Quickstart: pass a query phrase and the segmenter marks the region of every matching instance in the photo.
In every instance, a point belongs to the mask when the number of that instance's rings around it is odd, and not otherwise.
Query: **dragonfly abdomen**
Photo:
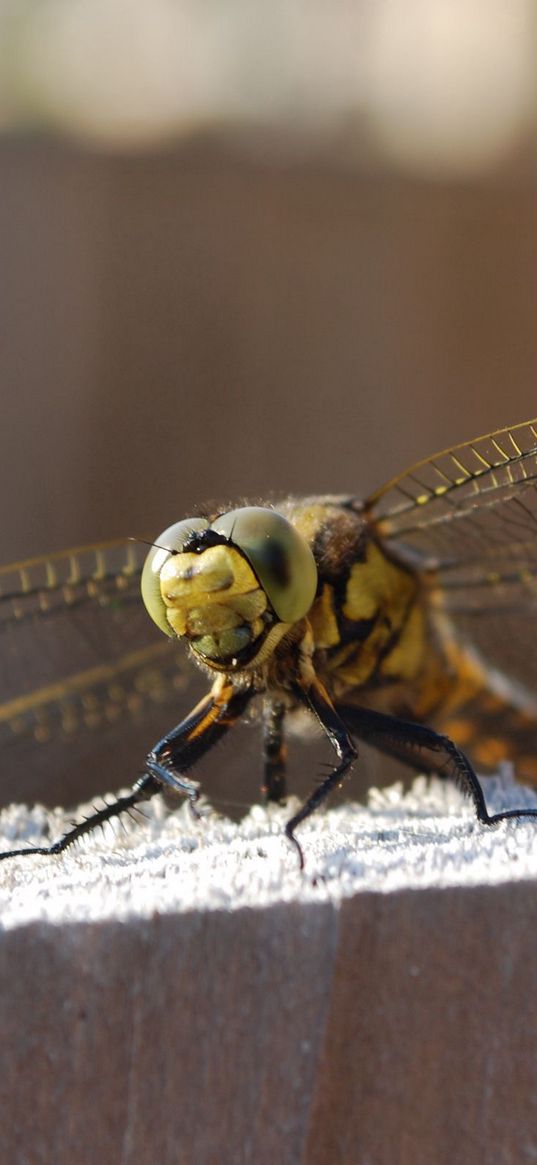
[[[456,687],[446,709],[440,709],[434,722],[465,751],[469,754],[476,766],[487,771],[494,771],[502,760],[513,761],[519,778],[537,784],[537,709],[531,699],[524,699],[524,694],[497,673],[484,671],[482,686],[471,699],[461,700],[458,704]]]

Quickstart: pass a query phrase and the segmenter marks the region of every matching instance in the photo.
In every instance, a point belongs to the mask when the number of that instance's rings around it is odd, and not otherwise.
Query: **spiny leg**
[[[279,701],[267,700],[263,710],[263,752],[264,778],[262,791],[267,802],[281,803],[286,798],[286,758],[287,752],[283,736],[283,729],[285,713],[285,706]]]
[[[429,773],[435,773],[442,778],[451,780],[468,795],[473,802],[477,818],[481,823],[489,826],[510,818],[537,817],[537,809],[526,808],[501,811],[494,814],[489,814],[480,782],[469,760],[450,738],[424,725],[406,721],[367,709],[338,703],[337,708],[352,731],[358,738],[415,769],[420,768]]]
[[[286,836],[294,845],[299,855],[300,869],[304,868],[304,858],[302,849],[295,835],[295,830],[300,823],[313,813],[335,787],[339,785],[349,770],[357,756],[357,751],[345,725],[333,705],[324,687],[317,678],[308,687],[297,684],[293,686],[294,693],[307,708],[312,711],[331,743],[340,761],[333,770],[312,792],[302,807],[288,822],[285,829]]]
[[[80,838],[111,819],[129,811],[141,802],[148,800],[161,790],[161,786],[151,775],[145,775],[136,783],[131,794],[117,798],[111,804],[103,806],[81,822],[76,824],[57,841],[48,846],[32,847],[21,848],[0,853],[0,861],[5,859],[30,854],[37,855],[57,855],[61,853]]]
[[[97,810],[82,822],[75,825],[57,841],[48,846],[20,848],[0,853],[0,860],[27,854],[58,855],[81,837],[97,827],[131,809],[141,802],[149,800],[166,786],[189,797],[192,804],[199,796],[199,785],[174,769],[191,768],[225,733],[240,716],[254,693],[248,689],[235,691],[231,684],[224,684],[219,680],[213,688],[181,723],[155,746],[146,761],[147,773],[136,782],[131,793],[115,799],[112,803]]]

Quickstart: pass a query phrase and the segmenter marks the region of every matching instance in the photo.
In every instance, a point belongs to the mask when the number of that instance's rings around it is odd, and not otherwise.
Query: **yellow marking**
[[[518,456],[523,456],[522,451],[515,440],[513,436],[512,430],[509,430],[507,434],[512,444],[515,451]]]
[[[379,622],[363,643],[347,645],[329,661],[328,669],[334,676],[340,689],[359,688],[366,685],[377,668],[381,654],[386,645],[387,634],[384,622]],[[412,651],[405,658],[404,647],[396,658],[393,670],[395,679],[413,680],[423,666],[425,641],[416,636]],[[392,671],[389,664],[391,653],[381,665],[381,675],[391,677]]]
[[[46,569],[46,585],[48,588],[52,588],[56,586],[58,581],[57,571],[53,563],[47,560]]]
[[[105,576],[106,572],[106,565],[104,556],[101,550],[97,550],[95,554],[96,564],[96,568],[94,573],[93,578],[97,580],[101,580]]]
[[[418,505],[423,505],[427,503],[430,499],[431,495],[429,494],[423,494],[417,496],[415,500]]]
[[[177,636],[184,636],[201,641],[192,645],[209,668],[225,672],[232,669],[227,658],[239,653],[244,644],[244,635],[240,628],[247,628],[251,644],[262,635],[263,627],[261,617],[268,609],[268,599],[250,565],[236,549],[225,544],[207,548],[201,556],[188,552],[168,559],[160,572],[160,587],[168,622]],[[257,655],[243,670],[251,670],[259,666],[289,629],[289,624],[277,623],[260,645]]]
[[[103,664],[83,671],[56,683],[44,686],[29,694],[8,701],[0,706],[0,723],[8,722],[19,715],[29,712],[35,712],[47,704],[66,699],[73,695],[83,693],[87,688],[111,681],[119,674],[144,665],[162,656],[166,643],[157,643],[150,647],[131,652],[123,656],[121,660],[113,664]]]
[[[493,436],[490,441],[496,450],[504,460],[505,462],[509,462],[509,457],[496,439]]]
[[[343,606],[343,612],[346,618],[356,622],[374,617],[381,608],[391,617],[392,626],[398,626],[398,613],[406,609],[409,600],[416,591],[416,582],[414,577],[388,560],[373,542],[368,544],[365,562],[354,564],[351,570],[347,586],[346,600]]]
[[[191,717],[196,717],[198,713],[205,708],[206,710],[200,722],[192,728],[188,734],[188,741],[194,740],[207,731],[208,727],[220,717],[224,706],[229,700],[233,693],[232,685],[222,677],[218,677],[208,694],[204,695],[190,714]]]
[[[187,553],[169,557],[162,568],[160,575],[160,585],[163,601],[168,606],[186,607],[199,606],[203,603],[227,603],[231,597],[243,596],[259,590],[259,583],[252,569],[243,556],[231,546],[218,545],[205,549],[202,555]]]
[[[221,711],[220,705],[216,704],[209,707],[206,714],[200,722],[192,728],[188,735],[188,740],[191,741],[196,739],[205,733],[208,729],[217,719]]]
[[[424,652],[427,648],[426,627],[423,609],[419,605],[415,604],[398,641],[391,652],[387,655],[381,666],[381,675],[413,680],[423,663]]]
[[[471,449],[475,456],[482,464],[486,469],[490,470],[492,467],[490,462],[482,455],[478,449],[474,444],[470,444],[469,448]]]
[[[404,651],[400,653],[402,686],[400,696],[404,705],[412,709],[412,716],[423,721],[436,718],[442,725],[456,715],[474,699],[481,698],[488,687],[486,670],[474,656],[460,647],[454,639],[451,624],[441,611],[442,593],[434,587],[427,599],[427,608],[418,608],[423,618],[420,661],[420,617],[412,611],[401,637],[401,647],[408,645],[409,656],[406,671]],[[383,665],[390,669],[391,661],[389,656]],[[394,650],[395,662],[399,662],[396,653],[400,650],[398,645]],[[432,617],[434,631],[430,632],[429,621]],[[415,668],[413,675],[410,669],[411,662]]]
[[[166,610],[166,618],[175,635],[179,638],[186,637],[188,629],[188,615],[189,613],[187,608],[181,609],[177,609],[168,607]]]
[[[67,581],[67,585],[75,586],[79,584],[81,577],[80,561],[76,555],[72,554],[69,561],[70,569]]]
[[[332,586],[325,584],[320,595],[315,601],[308,617],[311,625],[316,649],[327,649],[336,645],[340,638],[337,620],[334,609],[334,591]]]
[[[373,542],[367,548],[365,561],[354,565],[350,572],[343,612],[346,618],[357,623],[366,620],[375,620],[365,640],[351,642],[332,654],[326,666],[339,690],[357,688],[366,684],[376,669],[389,642],[407,618],[408,610],[417,593],[416,578],[389,561]],[[386,675],[413,676],[423,664],[423,655],[425,647],[423,615],[416,609],[398,642],[383,663],[382,668]]]
[[[264,664],[273,654],[281,640],[285,638],[290,632],[293,625],[288,623],[276,623],[270,630],[268,634],[261,644],[260,648],[255,657],[242,670],[246,672],[255,670]]]
[[[133,542],[129,541],[127,544],[127,561],[123,569],[123,574],[128,576],[133,575],[137,572],[137,567],[136,556]]]
[[[441,496],[447,492],[450,487],[446,485],[443,485],[435,487],[434,492],[436,496]]]
[[[456,484],[461,484],[466,479],[468,479],[472,476],[470,472],[465,466],[461,460],[457,457],[452,450],[450,453],[450,459],[463,475],[463,478],[456,481]]]

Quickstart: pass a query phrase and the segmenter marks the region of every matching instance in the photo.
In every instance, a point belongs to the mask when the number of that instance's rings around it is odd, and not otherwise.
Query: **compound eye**
[[[145,561],[141,577],[141,590],[143,601],[150,616],[159,628],[166,634],[172,637],[174,633],[166,617],[166,607],[161,595],[160,578],[162,568],[173,553],[181,552],[192,532],[198,532],[207,529],[209,524],[204,518],[186,519],[167,528],[156,540]]]
[[[311,607],[317,588],[317,568],[313,554],[308,543],[290,522],[276,511],[261,507],[249,507],[232,511],[220,517],[210,527],[223,535],[242,552],[252,567],[275,613],[282,622],[292,623],[302,618]]]

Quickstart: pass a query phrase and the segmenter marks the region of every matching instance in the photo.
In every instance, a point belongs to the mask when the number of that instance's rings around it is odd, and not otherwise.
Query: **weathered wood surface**
[[[441,789],[418,787],[412,800],[384,799],[369,811],[353,806],[330,813],[303,831],[308,869],[302,879],[278,832],[284,815],[256,811],[239,827],[223,821],[196,828],[184,813],[166,820],[159,810],[139,831],[97,840],[60,859],[15,861],[0,867],[0,1029],[2,1037],[0,1084],[0,1160],[25,1165],[59,1165],[76,1160],[87,1165],[243,1165],[416,1165],[523,1164],[537,1158],[537,1009],[535,983],[537,919],[537,841],[532,823],[483,832]],[[15,813],[7,817],[7,832],[24,819]]]

